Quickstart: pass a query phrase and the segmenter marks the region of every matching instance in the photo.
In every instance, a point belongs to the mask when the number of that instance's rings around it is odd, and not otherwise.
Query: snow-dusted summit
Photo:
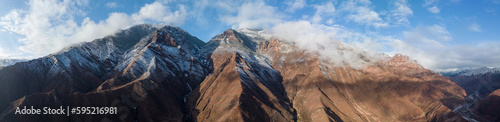
[[[439,73],[444,76],[454,77],[457,76],[466,76],[479,75],[489,73],[500,73],[500,67],[475,67],[471,68],[455,68],[440,70],[435,70],[435,72]]]

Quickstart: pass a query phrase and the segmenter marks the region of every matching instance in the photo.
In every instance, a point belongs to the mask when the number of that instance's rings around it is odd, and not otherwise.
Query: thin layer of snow
[[[433,70],[436,72],[441,74],[445,76],[457,76],[461,75],[466,76],[479,75],[491,72],[492,73],[500,72],[500,67],[477,67],[473,68],[467,67],[469,68],[457,68],[441,69]]]
[[[184,102],[188,101],[187,100],[186,98],[191,94],[193,90],[192,89],[188,82],[186,82],[186,84],[190,91],[189,92],[189,93],[184,96]]]
[[[476,75],[478,75],[483,74],[491,72],[491,73],[500,72],[500,67],[483,67],[475,69],[474,69],[467,72],[461,75],[469,76]]]
[[[245,29],[240,29],[236,30],[236,31],[244,34],[248,36],[253,39],[257,39],[255,40],[260,41],[268,40],[272,38],[272,33],[270,31],[266,30],[262,30],[254,29],[254,30],[243,28]]]

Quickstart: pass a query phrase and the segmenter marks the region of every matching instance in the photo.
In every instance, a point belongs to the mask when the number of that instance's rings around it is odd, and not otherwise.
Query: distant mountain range
[[[436,70],[436,72],[444,76],[455,77],[455,76],[464,75],[468,76],[477,75],[483,74],[491,72],[492,73],[500,72],[500,67],[478,67],[474,68],[457,68],[442,70]]]
[[[7,66],[12,65],[18,62],[27,61],[26,59],[0,59],[0,67],[4,67]]]
[[[235,30],[229,29],[216,36],[206,43],[191,35],[180,27],[168,26],[157,28],[143,23],[121,31],[113,35],[68,47],[61,51],[44,57],[24,62],[20,62],[0,69],[0,121],[316,121],[464,121],[471,119],[462,112],[452,112],[457,108],[465,108],[468,92],[453,82],[453,78],[443,76],[425,68],[407,56],[399,54],[392,57],[384,56],[380,59],[371,59],[365,52],[353,52],[354,48],[344,44],[339,50],[348,54],[355,54],[366,66],[362,69],[332,63],[319,55],[298,47],[292,42],[275,37],[268,32],[260,30],[241,29]],[[118,108],[118,114],[96,115],[23,115],[15,114],[16,107],[32,106],[36,108],[65,106],[80,107],[94,106],[99,107],[113,106]],[[486,119],[493,120],[499,115],[494,115]]]
[[[498,112],[500,109],[500,72],[500,67],[480,67],[476,68],[469,68],[455,69],[440,71],[436,71],[438,72],[452,81],[463,88],[466,92],[468,96],[465,100],[466,104],[462,105],[462,106],[455,109],[455,112],[468,117],[477,121],[500,121],[500,117]]]

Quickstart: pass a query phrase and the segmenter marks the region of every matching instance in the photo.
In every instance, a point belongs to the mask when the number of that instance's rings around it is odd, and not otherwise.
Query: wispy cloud
[[[440,13],[440,9],[437,5],[437,4],[439,0],[425,0],[424,4],[423,6],[427,8],[427,10],[431,12],[432,13],[436,14]]]
[[[394,8],[395,9],[391,10],[390,16],[387,17],[390,19],[387,19],[395,22],[393,23],[400,24],[409,24],[410,22],[407,18],[413,15],[413,12],[407,0],[397,0],[396,2],[395,0],[393,4]]]
[[[375,12],[370,6],[371,6],[371,2],[367,0],[361,0],[357,1],[351,0],[350,0],[342,2],[339,6],[339,11],[342,11],[347,13],[346,15],[347,19],[348,19],[357,23],[359,23],[369,25],[375,27],[387,27],[389,24],[385,22],[380,18],[379,13]]]
[[[482,30],[480,26],[476,23],[472,23],[469,27],[470,30],[473,31],[478,32],[482,32]]]
[[[490,2],[494,4],[500,4],[500,0],[487,0]]]
[[[116,2],[108,2],[107,4],[106,2],[106,7],[111,8],[117,8],[118,6]]]
[[[286,10],[284,11],[291,12],[295,12],[295,11],[303,8],[307,5],[305,0],[289,0],[284,3],[288,6]]]
[[[475,44],[450,44],[446,42],[453,41],[452,34],[443,26],[438,25],[426,26],[421,25],[414,28],[413,30],[405,31],[402,39],[395,39],[391,45],[394,49],[393,53],[399,52],[408,55],[419,62],[423,66],[430,69],[443,69],[454,68],[473,67],[496,66],[500,66],[500,56],[495,54],[500,51],[500,43],[493,41],[482,41]]]
[[[440,9],[436,6],[431,6],[433,7],[429,7],[426,9],[432,13],[436,14],[440,13]]]
[[[323,17],[333,17],[335,14],[336,9],[335,8],[332,2],[327,2],[326,4],[320,5],[316,5],[313,7],[317,10],[316,11],[314,15],[311,20],[314,23],[319,23],[323,21]],[[326,23],[332,24],[333,23],[333,19],[329,19],[326,21],[332,21]]]
[[[233,28],[243,28],[260,29],[269,28],[273,26],[275,24],[282,22],[283,15],[276,10],[276,8],[268,5],[263,1],[259,0],[255,1],[249,2],[247,2],[238,7],[234,7],[234,9],[237,9],[237,13],[233,14],[225,15],[222,19],[221,17],[221,21],[233,26]]]

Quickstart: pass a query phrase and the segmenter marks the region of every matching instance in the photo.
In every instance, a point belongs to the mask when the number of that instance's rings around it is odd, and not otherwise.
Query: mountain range
[[[0,67],[4,67],[7,66],[12,65],[18,62],[26,61],[28,60],[22,59],[0,59]]]
[[[500,117],[498,112],[500,109],[500,105],[497,103],[500,103],[500,67],[480,67],[478,68],[470,68],[458,69],[447,71],[437,71],[441,74],[446,77],[460,86],[465,90],[468,95],[465,99],[465,104],[456,108],[455,112],[472,119],[480,121],[500,121]]]
[[[498,120],[497,108],[480,107],[498,102],[498,92],[484,93],[484,99],[476,99],[475,106],[480,106],[471,113],[480,116],[475,118],[464,115],[471,110],[467,105],[471,105],[467,96],[471,89],[460,87],[462,82],[468,82],[460,75],[449,77],[426,69],[407,56],[400,54],[391,57],[381,54],[376,57],[341,43],[336,50],[359,58],[365,66],[358,68],[345,64],[337,64],[317,53],[299,47],[293,42],[276,37],[271,33],[262,30],[242,29],[228,29],[205,43],[181,28],[172,26],[155,27],[147,24],[134,26],[103,38],[74,45],[44,57],[14,64],[0,69],[0,121],[437,121]],[[112,106],[118,108],[118,114],[96,115],[24,115],[14,114],[17,107],[32,106],[36,108],[65,106],[82,107],[105,107]],[[499,75],[483,76],[495,78]]]

